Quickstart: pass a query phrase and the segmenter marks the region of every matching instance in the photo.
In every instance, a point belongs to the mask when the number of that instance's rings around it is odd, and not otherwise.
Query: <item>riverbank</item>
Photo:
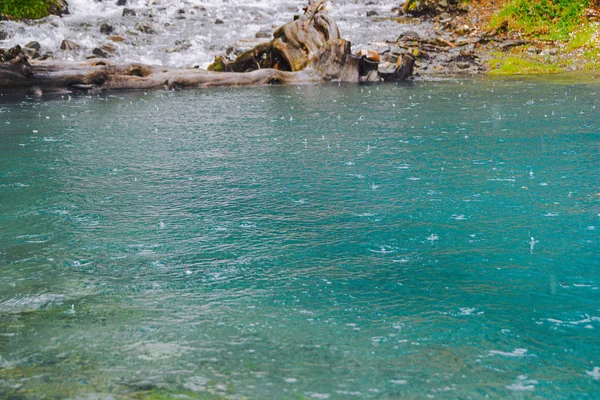
[[[401,3],[390,0],[352,2],[341,0],[326,6],[333,18],[338,22],[342,36],[351,42],[353,54],[376,54],[380,61],[395,65],[400,57],[408,55],[415,57],[414,76],[418,78],[483,75],[502,76],[600,70],[598,6],[591,0],[583,3],[590,7],[574,10],[571,16],[565,10],[553,9],[554,21],[542,12],[536,19],[522,20],[520,13],[532,14],[534,10],[514,8],[521,2],[516,0],[422,1]],[[231,2],[187,0],[178,5],[140,0],[97,3],[86,0],[72,0],[69,5],[72,13],[63,17],[51,16],[38,21],[0,21],[0,47],[8,48],[20,44],[31,60],[83,61],[89,58],[105,58],[115,65],[132,63],[181,68],[207,68],[217,55],[231,60],[259,44],[271,40],[276,27],[300,14],[303,1],[266,2]]]
[[[594,0],[580,1],[539,1],[525,2],[520,0],[422,1],[409,1],[399,10],[400,18],[416,18],[422,22],[429,21],[431,27],[423,37],[410,32],[399,38],[398,42],[403,43],[417,55],[416,74],[426,76],[445,74],[484,74],[495,76],[559,73],[578,71],[600,71],[600,39],[598,33],[600,29],[600,3]]]

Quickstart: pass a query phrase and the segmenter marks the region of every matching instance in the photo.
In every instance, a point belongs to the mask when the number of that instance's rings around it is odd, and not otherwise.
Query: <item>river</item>
[[[597,84],[481,79],[370,86],[340,85],[236,88],[167,92],[0,98],[0,397],[28,399],[251,398],[345,399],[352,398],[502,398],[536,396],[543,398],[577,398],[595,394],[600,376],[600,312],[597,305],[600,280],[599,100]]]

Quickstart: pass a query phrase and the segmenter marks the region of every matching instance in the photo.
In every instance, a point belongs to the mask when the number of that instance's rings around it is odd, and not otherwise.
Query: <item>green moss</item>
[[[528,35],[544,39],[557,40],[567,40],[570,34],[584,19],[584,11],[590,4],[590,0],[509,0],[506,4],[496,15],[491,22],[491,27],[498,27],[507,22],[509,29],[521,32]]]
[[[562,68],[556,64],[544,62],[540,60],[530,59],[520,55],[508,55],[500,53],[494,58],[489,61],[489,66],[490,70],[489,75],[494,76],[516,75],[537,74],[545,74],[562,72]]]
[[[52,0],[0,0],[0,15],[8,19],[16,20],[27,19],[38,19],[43,18],[49,15],[51,7],[57,4]]]
[[[213,62],[209,65],[207,69],[208,71],[221,72],[225,72],[227,68],[226,67],[226,63],[223,57],[221,56],[216,56]]]

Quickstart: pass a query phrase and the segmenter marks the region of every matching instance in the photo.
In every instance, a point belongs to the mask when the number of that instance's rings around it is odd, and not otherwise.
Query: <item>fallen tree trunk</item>
[[[312,70],[293,72],[280,71],[273,69],[263,69],[245,73],[221,72],[214,72],[198,69],[169,68],[139,64],[115,65],[103,59],[91,59],[80,62],[40,61],[33,64],[5,64],[0,66],[0,88],[9,88],[25,90],[33,93],[48,92],[98,91],[136,89],[175,89],[220,86],[315,83],[323,80]]]
[[[193,87],[281,84],[300,84],[332,81],[351,82],[369,82],[385,80],[404,80],[412,74],[414,59],[410,54],[400,58],[398,65],[379,70],[380,64],[365,57],[351,54],[350,43],[340,38],[339,31],[334,21],[330,19],[324,7],[325,1],[310,1],[303,16],[297,20],[284,25],[275,32],[275,40],[262,44],[241,55],[230,64],[223,58],[217,58],[218,64],[213,64],[212,71],[197,69],[174,68],[139,64],[114,64],[104,59],[93,59],[77,62],[50,60],[30,62],[19,46],[6,51],[0,49],[0,89],[11,88],[35,93],[54,92],[93,91],[139,89],[175,89]]]

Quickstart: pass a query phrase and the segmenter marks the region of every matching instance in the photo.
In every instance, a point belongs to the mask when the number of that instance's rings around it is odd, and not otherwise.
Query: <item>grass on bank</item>
[[[517,32],[529,42],[525,46],[514,48],[507,53],[497,52],[488,63],[490,75],[545,74],[577,70],[585,70],[589,71],[600,70],[600,23],[594,20],[600,18],[600,0],[504,0],[489,21],[490,29],[506,26],[510,32]],[[531,47],[535,48],[535,52],[530,51]],[[488,0],[479,0],[485,4]]]
[[[494,76],[524,75],[531,74],[545,74],[562,72],[563,70],[559,65],[552,63],[545,62],[534,58],[527,58],[522,55],[499,53],[495,53],[493,58],[489,61],[489,75]]]
[[[56,2],[52,0],[0,0],[0,16],[11,20],[34,19],[39,19],[48,16],[50,12],[51,6],[58,6]]]
[[[510,31],[517,31],[527,36],[548,40],[569,40],[569,35],[584,23],[586,19],[586,9],[598,10],[600,6],[600,0],[507,0],[501,8],[492,19],[490,25],[495,28],[507,23]]]

